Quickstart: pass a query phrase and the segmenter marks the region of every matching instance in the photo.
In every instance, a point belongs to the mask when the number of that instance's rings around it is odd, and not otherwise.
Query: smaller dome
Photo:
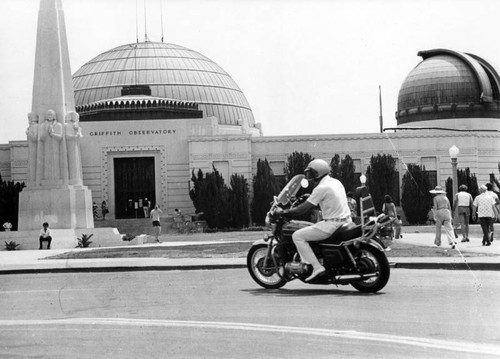
[[[460,127],[472,129],[480,127],[477,120],[483,118],[500,119],[500,100],[499,91],[500,79],[494,68],[484,60],[474,55],[455,52],[450,50],[438,49],[417,53],[424,59],[408,75],[400,88],[396,116],[399,125],[423,125],[431,127],[450,127],[450,121],[439,121],[451,119],[462,119],[454,122]]]

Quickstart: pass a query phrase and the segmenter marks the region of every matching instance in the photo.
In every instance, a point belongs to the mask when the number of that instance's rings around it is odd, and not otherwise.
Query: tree
[[[211,228],[225,228],[230,220],[229,196],[229,192],[223,178],[214,166],[213,168],[213,172],[205,174],[205,179],[202,183],[200,189],[200,202],[201,208],[208,226]]]
[[[402,182],[402,208],[405,214],[406,220],[411,224],[425,224],[428,219],[428,213],[432,206],[432,198],[430,192],[430,183],[428,175],[425,170],[425,167],[414,164],[408,164],[407,171],[403,177]]]
[[[4,223],[9,219],[12,224],[12,229],[17,231],[18,227],[19,199],[19,194],[25,186],[24,182],[22,183],[10,181],[4,181],[0,174],[0,225]]]
[[[331,167],[330,176],[337,179],[340,179],[340,169],[339,171],[340,163],[340,156],[337,154],[336,153],[332,159],[331,158],[330,167]]]
[[[457,188],[464,183],[467,187],[469,192],[474,199],[479,193],[479,189],[476,176],[473,172],[472,175],[468,166],[465,170],[458,169],[457,172],[458,184]],[[445,182],[445,186],[447,194],[448,199],[450,200],[450,203],[453,207],[453,179],[449,176]]]
[[[266,214],[270,207],[270,204],[273,200],[273,196],[279,193],[279,188],[275,178],[267,160],[268,159],[263,160],[259,159],[257,163],[257,172],[253,179],[253,190],[252,213],[252,222],[259,224],[264,224]]]
[[[204,213],[203,217],[207,222],[208,228],[223,228],[227,227],[231,220],[231,209],[229,205],[229,190],[225,184],[223,178],[214,166],[213,172],[207,173],[203,177],[203,172],[199,169],[196,177],[193,170],[191,179],[194,185],[190,192],[190,196],[195,207],[196,213]]]
[[[394,200],[396,192],[393,187],[396,179],[395,160],[391,155],[385,155],[377,154],[377,156],[372,156],[370,160],[370,164],[367,169],[367,185],[371,194],[377,212],[381,212],[385,194],[389,194]]]
[[[314,158],[307,153],[299,152],[295,151],[288,157],[287,162],[285,167],[285,171],[287,182],[291,180],[295,175],[299,174],[303,174],[307,166]]]
[[[245,177],[242,175],[233,174],[230,179],[229,204],[231,207],[231,227],[243,227],[248,226],[249,222],[249,211],[248,188],[248,183]]]
[[[193,168],[192,172],[191,181],[193,182],[193,186],[189,191],[189,195],[192,201],[195,208],[195,212],[198,213],[202,212],[200,205],[200,192],[201,184],[204,180],[204,176],[202,170],[200,169],[199,168],[196,176]]]
[[[346,193],[351,191],[354,192],[357,186],[355,178],[355,169],[354,162],[350,156],[346,155],[344,159],[340,163],[339,170],[338,168],[339,174],[338,178],[342,183],[345,187]]]

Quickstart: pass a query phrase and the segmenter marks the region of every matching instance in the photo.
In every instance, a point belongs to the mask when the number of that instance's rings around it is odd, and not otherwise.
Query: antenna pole
[[[163,17],[162,4],[162,0],[160,0],[160,9],[161,25],[161,40],[162,44],[164,40],[163,21]]]
[[[138,43],[139,42],[138,37],[138,0],[136,0],[136,43]]]
[[[381,87],[379,84],[379,104],[380,112],[379,119],[380,133],[383,133],[383,123],[382,106],[382,100],[381,91]]]
[[[145,42],[149,41],[148,40],[147,31],[147,17],[146,4],[146,0],[144,0],[144,18],[145,34]]]

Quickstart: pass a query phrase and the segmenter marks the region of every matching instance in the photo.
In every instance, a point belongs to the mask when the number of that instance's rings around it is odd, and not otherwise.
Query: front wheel
[[[360,248],[354,253],[355,260],[359,267],[361,274],[370,274],[377,273],[377,275],[369,278],[351,283],[353,287],[361,292],[368,293],[374,293],[380,291],[388,282],[390,275],[390,268],[388,260],[384,252],[381,251],[376,248],[366,244],[361,244]]]
[[[273,259],[269,256],[266,261],[266,257],[268,250],[268,246],[264,244],[260,244],[251,247],[247,256],[247,267],[251,276],[257,284],[265,288],[272,289],[278,289],[285,285],[287,281],[278,273],[279,270],[283,270],[283,267],[276,267]]]

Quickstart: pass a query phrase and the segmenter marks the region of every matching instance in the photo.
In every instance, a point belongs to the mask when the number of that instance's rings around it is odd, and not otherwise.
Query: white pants
[[[313,225],[303,228],[293,233],[292,238],[296,246],[302,262],[310,264],[315,268],[319,267],[320,264],[313,251],[308,243],[310,241],[320,241],[327,238],[333,234],[335,230],[345,223],[352,221],[350,219],[343,221],[322,221],[318,222]]]

